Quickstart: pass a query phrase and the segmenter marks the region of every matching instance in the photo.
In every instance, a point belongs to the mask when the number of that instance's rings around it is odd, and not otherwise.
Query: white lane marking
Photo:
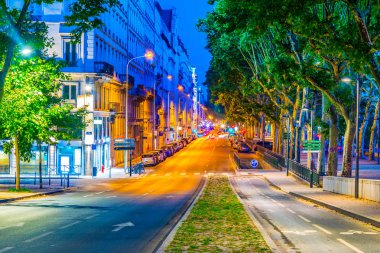
[[[2,249],[1,248],[0,253],[2,253],[8,251],[14,248],[15,247],[7,247]]]
[[[113,230],[112,231],[112,232],[116,232],[126,227],[131,227],[136,226],[131,222],[125,222],[127,223],[123,223],[115,225],[114,226],[118,227]]]
[[[186,175],[186,173],[182,173],[179,175],[184,176]]]
[[[100,192],[94,193],[97,195],[104,193],[104,191]]]
[[[17,223],[13,225],[11,225],[7,227],[0,227],[0,231],[1,230],[13,227],[20,227],[24,226],[25,223],[23,222],[19,222],[21,223]]]
[[[287,208],[288,211],[294,214],[297,213],[291,209]]]
[[[331,235],[332,233],[326,229],[316,224],[312,224],[312,225],[325,233]]]
[[[95,214],[90,216],[89,216],[84,219],[91,219],[99,215],[100,214]]]
[[[298,217],[307,222],[311,222],[311,221],[301,215],[298,215]]]
[[[208,174],[208,175],[213,176],[215,174],[211,172],[209,173]]]
[[[150,193],[147,193],[143,194],[143,196],[145,196],[149,194]]]
[[[165,176],[170,176],[172,174],[170,173],[166,173]]]
[[[282,232],[287,233],[301,235],[305,235],[313,233],[317,233],[317,231],[315,230],[310,230],[300,231],[296,230],[294,231],[290,230],[286,230]]]
[[[277,203],[279,206],[284,207],[286,206],[281,203]]]
[[[86,198],[89,197],[93,196],[93,194],[89,194],[89,195],[82,196]]]
[[[157,174],[150,174],[153,176],[157,176]]]
[[[108,197],[104,197],[107,198],[116,198],[118,196],[106,196]]]
[[[42,234],[38,236],[32,238],[24,241],[24,243],[29,243],[31,242],[39,239],[53,233],[54,232],[48,232],[43,234]]]
[[[378,233],[374,232],[366,232],[353,230],[349,230],[345,232],[340,232],[340,234],[345,235],[361,234],[370,235],[375,235]]]
[[[78,221],[74,222],[70,224],[64,226],[59,229],[65,229],[69,227],[73,226],[79,223],[81,223],[81,221]]]
[[[358,253],[364,253],[364,252],[354,246],[350,244],[344,240],[340,238],[337,239],[337,240],[348,247],[354,251]]]
[[[200,175],[200,173],[194,173],[194,175]]]

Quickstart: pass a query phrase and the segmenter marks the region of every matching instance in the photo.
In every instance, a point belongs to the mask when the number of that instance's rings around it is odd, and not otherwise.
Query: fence
[[[144,164],[145,163],[139,162],[141,163],[134,164],[132,167],[132,173],[134,174],[138,174],[140,175],[141,173],[145,173]]]
[[[235,162],[238,166],[240,169],[241,165],[240,158],[238,156],[235,152],[234,153],[233,157]]]
[[[309,182],[310,182],[312,179],[313,185],[320,186],[319,179],[320,181],[320,175],[314,171],[310,171],[310,169],[292,160],[289,160],[289,169],[292,173],[300,178]],[[286,161],[285,157],[272,151],[265,148],[259,145],[258,146],[258,152],[262,154],[264,161],[268,163],[277,169],[281,169],[286,167]]]

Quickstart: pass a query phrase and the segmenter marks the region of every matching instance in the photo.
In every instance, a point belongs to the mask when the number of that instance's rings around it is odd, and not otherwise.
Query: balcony
[[[111,76],[115,75],[114,74],[114,66],[106,62],[94,62],[94,71],[98,74],[105,74]]]

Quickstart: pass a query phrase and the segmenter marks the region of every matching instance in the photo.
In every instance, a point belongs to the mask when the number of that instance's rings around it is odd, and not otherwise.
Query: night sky
[[[208,0],[159,0],[159,2],[164,9],[174,7],[177,9],[178,23],[178,28],[179,34],[183,40],[187,49],[189,53],[191,64],[197,67],[198,84],[202,84],[205,80],[205,74],[208,69],[209,63],[211,56],[205,48],[206,44],[206,34],[197,31],[196,25],[199,19],[205,17],[207,13],[212,11],[212,6],[207,3]]]

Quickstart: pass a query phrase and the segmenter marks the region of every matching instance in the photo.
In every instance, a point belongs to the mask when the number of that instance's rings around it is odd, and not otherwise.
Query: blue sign
[[[254,167],[254,169],[258,167],[259,163],[257,160],[253,159],[253,161],[252,159],[250,163],[252,167],[253,169]]]

